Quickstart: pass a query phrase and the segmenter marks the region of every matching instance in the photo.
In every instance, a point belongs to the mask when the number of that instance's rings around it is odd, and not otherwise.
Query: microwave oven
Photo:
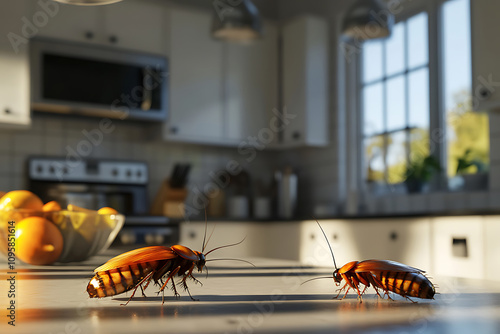
[[[167,115],[168,60],[164,57],[96,45],[72,43],[48,39],[32,39],[30,43],[31,103],[32,110],[38,112],[47,112],[122,119],[150,121],[163,121]]]

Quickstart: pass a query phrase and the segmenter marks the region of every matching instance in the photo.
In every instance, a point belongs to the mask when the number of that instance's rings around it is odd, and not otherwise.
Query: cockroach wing
[[[404,264],[393,261],[385,260],[366,260],[358,263],[354,270],[357,272],[362,272],[385,271],[408,272],[423,273],[424,271]]]
[[[99,272],[122,267],[128,265],[146,262],[166,260],[175,258],[177,255],[170,247],[160,246],[150,246],[148,247],[140,248],[119,255],[111,259],[99,267],[94,270],[94,272]]]
[[[192,261],[198,261],[199,259],[198,255],[193,252],[190,248],[180,245],[175,245],[170,248],[173,250],[173,251],[183,258]]]

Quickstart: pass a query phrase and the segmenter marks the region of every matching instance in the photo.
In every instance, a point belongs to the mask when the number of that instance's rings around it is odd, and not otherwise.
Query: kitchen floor
[[[494,282],[439,277],[431,280],[439,286],[435,300],[419,300],[416,304],[396,296],[394,301],[377,299],[374,290],[368,289],[362,304],[357,299],[355,294],[349,294],[345,300],[332,300],[336,289],[331,279],[317,280],[301,285],[306,279],[332,274],[329,268],[304,267],[295,262],[269,259],[252,259],[256,269],[243,263],[227,262],[209,263],[209,274],[207,279],[205,273],[195,275],[204,285],[190,283],[190,292],[200,301],[191,301],[186,292],[179,290],[181,298],[175,300],[170,291],[166,291],[165,304],[161,306],[161,296],[156,296],[157,287],[151,286],[146,290],[147,298],[142,297],[139,290],[127,306],[119,306],[126,301],[131,294],[101,299],[90,299],[85,290],[94,268],[116,254],[109,253],[79,265],[41,267],[19,265],[16,269],[16,328],[8,325],[8,277],[5,260],[0,260],[0,291],[2,298],[0,331],[10,333],[172,333],[414,333],[500,333],[500,286]]]

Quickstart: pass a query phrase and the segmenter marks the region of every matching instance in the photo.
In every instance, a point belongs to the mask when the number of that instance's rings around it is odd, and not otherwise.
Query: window
[[[443,1],[435,16],[438,24],[430,24],[428,11],[422,11],[396,24],[390,37],[386,39],[371,40],[364,43],[360,61],[359,96],[361,100],[363,148],[364,156],[363,179],[369,182],[382,182],[388,184],[402,183],[406,178],[408,163],[421,161],[430,155],[436,156],[447,176],[452,177],[458,174],[476,173],[486,170],[489,163],[489,130],[487,113],[472,112],[471,78],[470,0]],[[430,141],[430,136],[436,129],[446,133],[443,141]],[[441,94],[432,101],[430,92],[431,87],[437,87]],[[438,36],[437,42],[441,47],[431,46],[428,36]],[[440,31],[428,30],[436,25]],[[429,73],[435,67],[439,73]],[[438,58],[440,63],[434,63]]]
[[[447,176],[452,177],[458,174],[472,174],[485,171],[489,164],[489,127],[487,114],[472,111],[472,82],[470,66],[471,61],[470,13],[469,0],[456,0],[444,3],[442,10],[443,30],[443,90],[447,140]]]
[[[394,26],[392,34],[388,39],[365,42],[362,59],[362,89],[363,132],[366,163],[366,181],[384,181],[391,184],[403,182],[407,160],[416,156],[425,156],[429,154],[429,72],[428,49],[428,22],[427,13],[420,13],[405,21],[400,22]]]

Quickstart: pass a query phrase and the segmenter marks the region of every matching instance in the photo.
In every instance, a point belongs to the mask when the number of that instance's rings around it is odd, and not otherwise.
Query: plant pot
[[[428,186],[428,182],[426,181],[421,180],[417,179],[408,179],[404,181],[408,193],[421,193],[427,190]]]

